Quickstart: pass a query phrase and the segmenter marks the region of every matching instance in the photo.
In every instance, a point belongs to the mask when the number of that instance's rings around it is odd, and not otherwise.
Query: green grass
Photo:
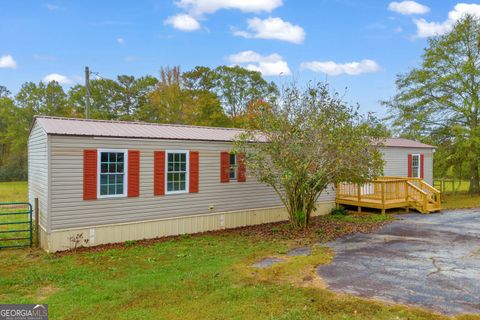
[[[471,195],[465,191],[461,193],[451,194],[446,194],[442,195],[442,208],[447,209],[455,209],[472,208],[476,208],[480,207],[480,195]]]
[[[0,202],[22,202],[27,201],[28,197],[28,186],[26,181],[22,181],[18,182],[0,182]]]
[[[389,221],[395,219],[391,215],[375,213],[365,212],[359,214],[355,212],[353,214],[341,215],[330,215],[326,217],[326,219],[338,221],[348,222],[355,223],[372,223]]]
[[[144,247],[136,245],[99,252],[87,252],[58,256],[37,251],[21,250],[0,251],[0,302],[5,303],[48,303],[51,319],[81,319],[85,318],[108,319],[448,319],[424,310],[360,299],[346,295],[338,295],[323,288],[320,280],[315,280],[313,271],[316,265],[330,262],[331,252],[326,248],[317,246],[312,257],[291,257],[286,262],[268,270],[257,270],[250,267],[251,263],[266,256],[283,256],[288,244],[275,241],[263,241],[243,235],[228,235],[185,237]]]
[[[19,182],[0,182],[0,202],[23,202],[27,201],[28,195],[28,188],[26,180]],[[2,213],[20,211],[24,211],[28,209],[26,206],[17,206],[13,207],[5,206],[0,206],[0,222],[17,222],[28,221],[28,214],[14,215],[2,215]],[[16,232],[14,233],[0,233],[0,245],[21,245],[29,242],[26,240],[22,240],[6,241],[1,239],[10,238],[24,238],[29,236],[29,232]],[[28,229],[28,224],[18,224],[14,225],[0,225],[0,231]]]
[[[480,195],[470,195],[468,192],[470,184],[469,180],[455,180],[454,185],[450,182],[445,182],[445,191],[442,195],[442,208],[447,209],[452,209],[475,208],[480,207]],[[439,182],[435,184],[435,188],[440,188]]]
[[[467,180],[462,180],[446,181],[444,185],[444,190],[441,190],[442,186],[441,185],[440,180],[435,180],[434,183],[434,187],[441,191],[445,193],[460,192],[466,192],[469,190],[470,182]]]
[[[51,319],[222,319],[449,319],[425,310],[337,294],[325,289],[321,279],[315,276],[315,266],[331,262],[333,254],[327,247],[315,246],[311,257],[286,257],[285,253],[293,242],[236,233],[219,235],[185,236],[145,246],[130,242],[122,247],[100,251],[80,252],[63,255],[48,254],[38,250],[0,250],[0,303],[48,303]],[[287,261],[264,271],[251,268],[251,264],[267,256],[283,257]],[[356,223],[382,221],[390,217],[379,215],[327,217],[334,220]],[[0,184],[0,190],[10,189],[11,183]],[[17,188],[26,191],[26,184],[17,184]],[[457,319],[480,319],[476,317],[462,316]]]

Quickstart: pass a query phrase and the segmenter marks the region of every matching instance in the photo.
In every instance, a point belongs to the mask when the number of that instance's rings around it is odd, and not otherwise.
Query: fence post
[[[39,220],[39,200],[40,199],[36,198],[34,200],[35,207],[34,205],[35,215],[35,246],[38,248],[40,245],[40,239]]]

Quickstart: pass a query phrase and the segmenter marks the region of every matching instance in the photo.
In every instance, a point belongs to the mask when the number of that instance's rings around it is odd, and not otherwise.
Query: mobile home
[[[286,220],[287,215],[278,197],[270,187],[257,182],[254,177],[250,176],[237,155],[230,154],[233,139],[242,131],[237,129],[142,123],[61,118],[39,116],[34,119],[28,142],[28,170],[29,200],[32,204],[35,198],[39,199],[41,246],[46,250],[52,252],[73,248],[81,238],[81,244],[87,246],[237,227]],[[386,164],[384,171],[389,176],[413,176],[422,178],[431,185],[434,147],[410,140],[400,139],[387,139],[382,150]],[[333,187],[323,193],[318,202],[317,214],[327,214],[335,204],[335,192]]]

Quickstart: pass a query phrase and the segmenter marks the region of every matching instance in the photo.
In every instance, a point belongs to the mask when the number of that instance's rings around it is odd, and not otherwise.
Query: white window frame
[[[412,154],[412,162],[411,167],[412,173],[412,177],[419,178],[420,178],[421,164],[421,158],[420,154]],[[414,163],[414,157],[418,157],[418,160],[417,175],[415,175],[413,163]]]
[[[239,166],[238,161],[238,155],[233,153],[230,153],[229,156],[229,179],[235,181],[239,180],[238,179],[238,170]],[[235,165],[233,166],[234,170],[234,178],[230,177],[230,171],[232,167],[231,163],[230,162],[230,158],[233,154],[235,157]]]
[[[190,173],[189,154],[189,150],[166,150],[165,155],[165,194],[180,194],[189,193],[189,177]],[[172,191],[168,191],[168,155],[171,154],[175,154],[177,153],[181,153],[186,155],[186,171],[185,186],[185,190]]]
[[[97,152],[97,198],[114,198],[127,197],[128,191],[128,149],[98,149]],[[123,184],[124,188],[123,190],[123,194],[109,195],[101,195],[101,154],[105,152],[124,153],[124,171]]]

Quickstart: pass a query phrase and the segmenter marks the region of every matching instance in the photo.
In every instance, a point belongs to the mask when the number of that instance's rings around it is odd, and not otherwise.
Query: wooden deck
[[[336,193],[336,203],[346,205],[357,206],[360,212],[362,207],[380,209],[384,214],[386,209],[403,208],[409,209],[412,208],[422,213],[428,213],[441,210],[440,193],[438,190],[419,178],[393,177],[380,177],[374,181],[362,185],[350,183],[341,183],[337,184]]]

